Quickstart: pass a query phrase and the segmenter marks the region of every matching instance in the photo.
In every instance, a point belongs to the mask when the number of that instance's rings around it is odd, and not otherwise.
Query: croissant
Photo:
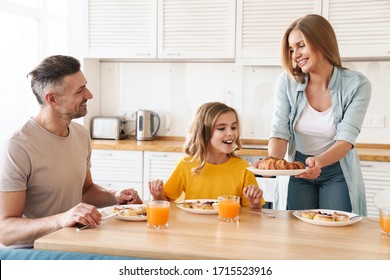
[[[267,170],[284,170],[301,169],[305,169],[305,165],[301,162],[297,161],[291,162],[289,162],[283,159],[279,159],[274,157],[266,157],[261,161],[257,167],[258,169]]]

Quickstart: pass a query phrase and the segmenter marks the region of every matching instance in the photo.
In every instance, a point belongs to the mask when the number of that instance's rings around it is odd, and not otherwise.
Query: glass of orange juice
[[[379,209],[380,215],[380,228],[382,232],[383,233],[389,235],[390,235],[390,207],[382,207]]]
[[[236,222],[239,220],[240,202],[240,198],[239,196],[229,195],[223,195],[218,197],[218,206],[219,220],[226,222]]]
[[[169,210],[170,206],[170,202],[166,201],[158,200],[154,200],[156,201],[151,201],[147,202],[147,208],[146,206],[147,214],[147,227],[157,229],[166,229],[168,226]]]

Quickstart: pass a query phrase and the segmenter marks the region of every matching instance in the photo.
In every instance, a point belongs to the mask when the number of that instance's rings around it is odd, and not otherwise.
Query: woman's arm
[[[272,138],[269,140],[268,147],[268,156],[271,156],[277,158],[283,159],[285,156],[287,149],[287,147],[288,141],[278,138]]]
[[[339,161],[346,156],[349,150],[353,147],[352,144],[345,141],[336,141],[328,150],[317,156],[311,157],[306,158],[306,165],[310,168],[306,172],[296,177],[300,178],[313,179],[318,178],[321,172],[321,168],[332,164]]]

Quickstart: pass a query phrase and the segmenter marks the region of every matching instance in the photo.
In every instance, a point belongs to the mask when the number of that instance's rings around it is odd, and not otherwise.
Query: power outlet
[[[363,127],[370,128],[384,128],[385,126],[385,117],[383,116],[379,117],[369,116],[365,118],[363,125]]]
[[[126,121],[136,121],[136,112],[124,111],[122,112],[121,112]]]

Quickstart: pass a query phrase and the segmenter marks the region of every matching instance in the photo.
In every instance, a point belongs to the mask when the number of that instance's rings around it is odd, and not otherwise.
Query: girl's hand
[[[154,180],[150,181],[148,183],[150,193],[153,197],[154,200],[166,200],[164,193],[163,181],[159,179]]]
[[[244,194],[247,199],[250,203],[250,207],[253,208],[262,208],[262,200],[263,192],[260,188],[255,185],[249,185],[243,189]]]

